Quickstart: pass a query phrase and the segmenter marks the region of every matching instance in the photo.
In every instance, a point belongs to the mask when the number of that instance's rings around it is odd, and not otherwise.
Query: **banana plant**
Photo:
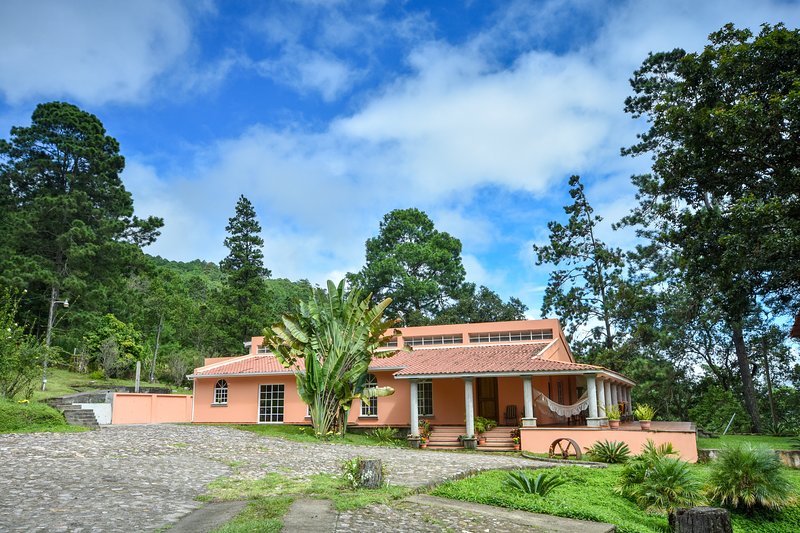
[[[395,391],[390,387],[366,387],[367,371],[373,358],[393,356],[399,350],[376,351],[379,347],[384,346],[400,332],[394,328],[398,321],[384,318],[383,314],[391,301],[389,297],[374,306],[370,304],[371,295],[363,296],[358,288],[347,292],[343,281],[337,285],[328,280],[327,289],[312,289],[309,301],[300,303],[298,313],[284,315],[280,323],[266,329],[264,342],[284,367],[293,370],[297,383],[298,394],[310,407],[312,424],[317,435],[323,437],[330,435],[335,430],[344,435],[347,423],[347,415],[354,400],[390,395]]]

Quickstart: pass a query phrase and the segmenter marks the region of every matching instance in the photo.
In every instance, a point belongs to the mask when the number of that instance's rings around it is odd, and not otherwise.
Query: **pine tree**
[[[224,298],[227,308],[227,321],[232,337],[238,341],[245,341],[262,331],[265,326],[262,316],[265,286],[264,279],[271,275],[270,270],[264,267],[262,246],[264,242],[260,235],[261,227],[256,217],[256,213],[252,203],[242,194],[236,204],[235,213],[226,227],[228,235],[223,243],[230,251],[227,257],[221,261],[220,268],[225,275]]]

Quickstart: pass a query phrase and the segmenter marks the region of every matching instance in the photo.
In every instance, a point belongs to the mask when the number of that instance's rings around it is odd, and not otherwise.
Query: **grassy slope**
[[[35,402],[25,403],[0,399],[0,433],[43,432],[68,432],[85,431],[86,428],[68,425],[60,412],[44,404]]]
[[[433,495],[572,518],[584,519],[615,524],[621,533],[651,533],[664,531],[668,525],[665,515],[648,515],[630,502],[614,493],[613,489],[620,471],[621,466],[610,466],[604,470],[575,467],[562,467],[555,469],[570,481],[555,490],[545,498],[520,493],[506,488],[502,483],[506,474],[502,472],[489,472],[470,478],[446,483],[434,490]],[[800,507],[794,506],[781,513],[765,513],[749,516],[733,513],[734,530],[738,533],[761,532],[788,533],[800,530]],[[798,492],[800,492],[800,472],[787,470],[787,474]],[[709,470],[707,466],[695,465],[694,469],[700,479],[706,479]]]
[[[94,389],[100,389],[110,386],[128,386],[133,387],[136,383],[131,379],[93,379],[87,374],[74,373],[63,369],[51,368],[48,373],[47,391],[35,390],[31,400],[40,401],[49,398],[62,396]],[[141,383],[142,388],[150,387],[169,388],[176,390],[173,385],[162,383],[148,383],[144,378]],[[180,389],[181,393],[191,393],[191,389]]]
[[[755,447],[763,447],[781,450],[791,449],[790,441],[791,437],[779,437],[763,435],[728,435],[717,438],[698,438],[698,448],[707,449],[719,449],[728,446],[739,444],[749,444]]]

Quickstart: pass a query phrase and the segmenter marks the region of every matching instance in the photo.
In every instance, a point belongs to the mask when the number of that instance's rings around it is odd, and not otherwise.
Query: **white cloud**
[[[346,62],[338,59],[330,54],[315,52],[299,46],[289,47],[277,60],[261,60],[255,64],[256,71],[260,74],[291,87],[302,93],[312,91],[318,92],[324,100],[330,102],[336,99],[344,92],[350,89],[358,80],[361,74]]]
[[[630,4],[615,4],[593,41],[557,54],[534,48],[523,48],[506,67],[493,56],[486,36],[503,37],[495,27],[458,46],[432,40],[412,48],[406,56],[411,72],[388,81],[363,100],[359,108],[312,132],[299,125],[280,129],[258,124],[237,137],[221,140],[199,150],[194,168],[186,171],[193,179],[162,175],[151,188],[158,198],[139,187],[135,192],[137,207],[152,205],[169,219],[164,235],[152,250],[176,258],[222,258],[223,229],[239,193],[244,193],[254,202],[264,230],[267,263],[277,277],[308,278],[317,284],[362,266],[365,239],[376,233],[380,217],[393,208],[415,206],[430,212],[438,225],[464,241],[464,259],[471,279],[506,295],[519,295],[536,313],[548,269],[534,266],[531,244],[547,240],[546,220],[563,217],[562,205],[532,205],[546,216],[509,258],[507,272],[491,272],[481,255],[491,253],[506,220],[486,221],[482,210],[469,211],[472,191],[485,184],[507,191],[527,191],[547,204],[572,172],[592,177],[588,189],[597,212],[613,223],[632,205],[627,176],[646,167],[647,161],[619,157],[619,147],[635,142],[635,133],[642,126],[622,113],[623,100],[629,93],[628,78],[650,50],[702,47],[707,35],[736,14],[736,24],[753,27],[772,16],[796,21],[800,8],[779,3],[748,11],[748,3],[717,3],[686,14],[695,4]],[[317,53],[324,68],[304,79],[301,68],[280,72],[280,58],[272,73],[295,79],[285,81],[334,99],[346,91],[352,66],[330,51],[302,47],[300,54]],[[286,35],[273,34],[271,39],[291,55],[296,32],[290,25]],[[611,233],[605,225],[601,236],[610,244],[629,245],[629,235]],[[536,8],[517,3],[516,17],[537,17]],[[311,64],[313,56],[303,56],[301,63]]]
[[[142,0],[134,2],[18,0],[0,1],[0,92],[8,102],[14,104],[39,98],[65,97],[96,105],[112,102],[141,102],[149,95],[155,79],[167,71],[188,50],[191,34],[186,12],[178,2],[154,0]]]

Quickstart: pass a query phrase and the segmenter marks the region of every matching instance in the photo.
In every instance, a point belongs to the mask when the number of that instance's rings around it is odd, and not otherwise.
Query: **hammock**
[[[578,400],[577,403],[570,405],[562,405],[553,401],[542,393],[538,393],[536,397],[536,402],[545,407],[551,412],[557,415],[565,418],[577,415],[588,408],[589,402],[588,393],[584,393]]]

